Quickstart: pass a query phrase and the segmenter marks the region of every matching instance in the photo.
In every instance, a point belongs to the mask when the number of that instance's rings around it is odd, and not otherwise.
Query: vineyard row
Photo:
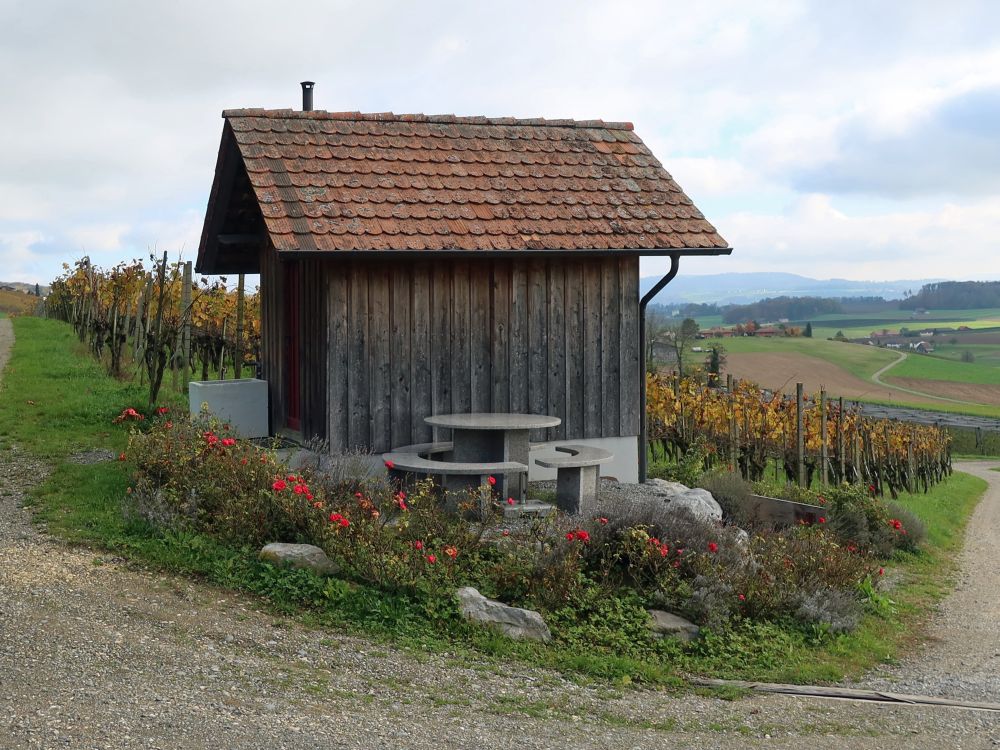
[[[938,427],[865,417],[857,408],[845,407],[843,399],[828,399],[824,391],[814,398],[806,397],[799,383],[796,397],[767,393],[754,383],[728,378],[726,388],[711,387],[692,379],[650,374],[647,381],[648,437],[653,453],[677,461],[699,446],[706,451],[708,465],[725,464],[751,482],[762,479],[769,466],[776,464],[788,480],[808,487],[816,480],[823,484],[849,482],[869,484],[877,493],[895,496],[902,491],[927,490],[951,472],[950,438],[946,430]]]
[[[85,257],[72,266],[64,263],[64,273],[53,282],[45,307],[45,315],[69,322],[97,359],[105,363],[110,374],[119,377],[131,370],[149,385],[149,403],[155,404],[165,373],[169,370],[174,388],[179,389],[200,372],[202,381],[214,376],[223,379],[229,371],[234,378],[241,378],[246,363],[256,361],[260,336],[259,302],[257,293],[246,295],[242,275],[236,290],[228,290],[225,278],[210,283],[208,279],[193,280],[191,262],[169,262],[166,252],[148,270],[142,261],[123,262],[107,270],[95,266]]]

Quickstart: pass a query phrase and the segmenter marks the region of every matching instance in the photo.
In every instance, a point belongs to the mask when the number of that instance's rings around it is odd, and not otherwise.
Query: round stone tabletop
[[[433,426],[455,429],[474,430],[525,430],[547,428],[558,426],[561,422],[560,418],[546,415],[530,414],[486,413],[464,413],[462,414],[442,414],[424,418],[425,422]]]

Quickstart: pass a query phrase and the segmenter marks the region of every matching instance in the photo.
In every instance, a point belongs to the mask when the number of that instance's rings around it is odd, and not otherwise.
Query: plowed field
[[[862,399],[940,405],[941,401],[884,386],[860,378],[825,360],[797,353],[772,352],[768,353],[727,353],[726,370],[738,378],[752,380],[769,389],[782,390],[787,393],[795,393],[796,382],[802,382],[807,393],[817,393],[823,386],[831,396],[842,396],[849,399]],[[931,381],[913,381],[923,384]],[[949,383],[945,385],[966,385]],[[947,396],[952,399],[960,396]]]
[[[1000,406],[1000,385],[977,384],[914,378],[884,376],[887,381],[908,389],[918,390],[931,394],[953,399]]]

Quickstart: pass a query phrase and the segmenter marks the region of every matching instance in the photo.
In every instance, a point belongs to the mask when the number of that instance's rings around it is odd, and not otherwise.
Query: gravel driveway
[[[513,748],[834,748],[986,748],[1000,741],[1000,717],[989,713],[761,696],[730,702],[693,695],[675,698],[656,691],[578,684],[549,671],[521,665],[505,666],[443,654],[423,655],[331,631],[320,631],[262,612],[255,601],[185,579],[146,572],[86,549],[69,546],[35,529],[22,505],[25,492],[46,470],[16,449],[0,451],[0,748]],[[969,647],[966,627],[954,644],[949,612],[969,611],[948,603],[942,614],[944,640],[924,656],[977,683],[982,658],[963,665]],[[988,580],[976,557],[957,595],[991,601],[997,573],[995,548]],[[987,512],[1000,513],[1000,474],[995,473]],[[6,333],[10,321],[0,320],[0,362]],[[996,628],[991,626],[988,654],[996,650]],[[988,684],[993,700],[1000,700],[992,681]],[[990,526],[994,540],[1000,525]]]

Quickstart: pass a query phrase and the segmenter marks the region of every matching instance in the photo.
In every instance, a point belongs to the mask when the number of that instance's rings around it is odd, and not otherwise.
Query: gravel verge
[[[23,505],[30,488],[45,477],[47,468],[15,447],[0,451],[0,748],[421,748],[661,748],[667,746],[707,748],[758,747],[776,748],[991,747],[1000,736],[1000,717],[989,713],[836,702],[780,696],[756,696],[733,702],[692,694],[676,697],[657,691],[576,682],[549,670],[447,654],[410,652],[376,641],[329,630],[319,630],[267,613],[257,601],[187,579],[146,571],[109,556],[52,539],[34,525]]]
[[[954,590],[933,613],[928,628],[928,641],[896,666],[880,668],[857,683],[875,689],[1000,703],[1000,600],[997,596],[997,585],[1000,580],[1000,474],[991,470],[1000,464],[995,461],[956,461],[955,468],[986,480],[990,487],[969,521]]]

